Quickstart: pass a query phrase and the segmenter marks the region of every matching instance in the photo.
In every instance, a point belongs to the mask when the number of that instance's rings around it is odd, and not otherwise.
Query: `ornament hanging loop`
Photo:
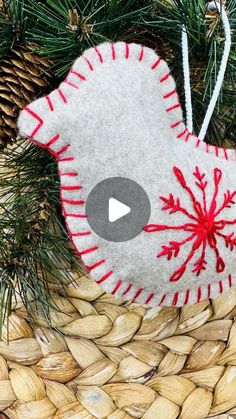
[[[201,140],[204,140],[214,109],[222,86],[230,52],[231,46],[231,35],[230,26],[227,14],[225,10],[222,5],[215,1],[211,1],[208,5],[208,10],[217,10],[221,17],[223,25],[225,36],[225,41],[224,50],[221,62],[219,71],[216,82],[210,102],[206,113],[204,119],[198,138]],[[188,52],[188,39],[186,29],[187,28],[183,27],[182,32],[182,54],[183,62],[184,84],[185,97],[186,113],[186,125],[188,130],[192,133],[193,127],[192,108],[191,93],[190,78],[190,74]]]

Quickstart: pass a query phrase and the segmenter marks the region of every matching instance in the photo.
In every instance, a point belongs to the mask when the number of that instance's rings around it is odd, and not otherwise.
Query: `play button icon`
[[[143,226],[148,223],[150,216],[150,201],[145,191],[139,184],[130,179],[121,177],[111,177],[102,181],[95,186],[89,194],[86,203],[86,208],[87,220],[92,230],[101,237],[106,240],[116,242],[123,242],[134,238],[143,231]]]
[[[114,198],[110,198],[109,201],[109,220],[110,222],[114,222],[116,221],[127,214],[130,213],[131,209],[126,205],[119,201]]]

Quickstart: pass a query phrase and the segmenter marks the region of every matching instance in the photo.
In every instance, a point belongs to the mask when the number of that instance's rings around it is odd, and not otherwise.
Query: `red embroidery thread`
[[[142,61],[144,54],[144,50],[143,46],[141,46],[141,50],[139,58],[139,61]]]
[[[217,199],[219,190],[219,186],[222,178],[222,170],[215,168],[213,174],[214,189],[212,198],[208,209],[207,207],[206,192],[208,182],[205,178],[205,173],[201,173],[197,166],[193,173],[195,179],[195,185],[200,189],[202,196],[202,204],[197,200],[190,186],[189,187],[182,172],[178,167],[174,166],[173,169],[174,174],[178,181],[188,194],[192,203],[193,211],[190,212],[181,206],[179,197],[175,198],[171,192],[168,198],[161,196],[159,197],[165,204],[162,208],[163,211],[169,211],[170,215],[179,212],[183,213],[191,222],[187,222],[181,225],[174,225],[152,224],[144,226],[144,231],[149,232],[156,232],[166,230],[181,230],[190,234],[181,241],[170,241],[168,245],[162,244],[162,250],[157,255],[157,257],[166,256],[168,260],[177,257],[182,247],[188,242],[192,242],[192,248],[182,264],[170,277],[170,282],[175,282],[180,280],[187,268],[188,263],[193,259],[199,249],[201,254],[194,262],[192,272],[199,276],[202,271],[206,270],[207,261],[206,260],[206,249],[208,245],[214,251],[216,260],[216,273],[224,272],[225,267],[225,263],[220,254],[218,246],[217,239],[220,238],[224,240],[226,248],[232,251],[236,245],[236,237],[234,232],[225,235],[222,231],[226,225],[236,225],[236,219],[232,220],[217,219],[226,208],[230,208],[235,203],[234,198],[236,195],[236,191],[232,192],[228,190],[224,193],[223,203],[217,207]],[[198,294],[198,301],[200,299]]]

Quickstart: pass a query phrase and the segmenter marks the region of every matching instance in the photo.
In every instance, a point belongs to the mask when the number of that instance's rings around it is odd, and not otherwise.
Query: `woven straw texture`
[[[119,300],[106,293],[89,277],[75,273],[71,284],[66,287],[66,298],[59,294],[55,285],[53,302],[62,312],[52,311],[53,329],[49,329],[41,317],[37,315],[37,325],[31,327],[27,320],[26,311],[21,301],[17,301],[15,308],[3,330],[3,339],[0,343],[0,412],[0,418],[25,419],[90,419],[94,418],[123,419],[133,418],[154,419],[201,419],[209,417],[221,419],[236,418],[236,324],[234,320],[236,312],[236,288],[212,301],[208,300],[192,306],[186,306],[180,309],[173,307],[153,308]]]

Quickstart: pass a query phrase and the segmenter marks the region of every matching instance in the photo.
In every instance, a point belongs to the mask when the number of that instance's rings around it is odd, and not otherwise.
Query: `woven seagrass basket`
[[[49,329],[43,319],[38,314],[36,327],[29,325],[25,309],[21,301],[18,301],[15,308],[3,330],[3,339],[0,343],[0,412],[0,418],[23,419],[90,419],[94,418],[123,419],[133,418],[154,419],[171,419],[236,418],[236,324],[234,320],[236,313],[236,289],[213,300],[207,300],[195,305],[178,309],[173,307],[153,308],[119,300],[106,293],[89,277],[73,273],[73,281],[66,289],[67,298],[61,295],[55,286],[53,300],[61,311],[51,313],[53,328]]]

